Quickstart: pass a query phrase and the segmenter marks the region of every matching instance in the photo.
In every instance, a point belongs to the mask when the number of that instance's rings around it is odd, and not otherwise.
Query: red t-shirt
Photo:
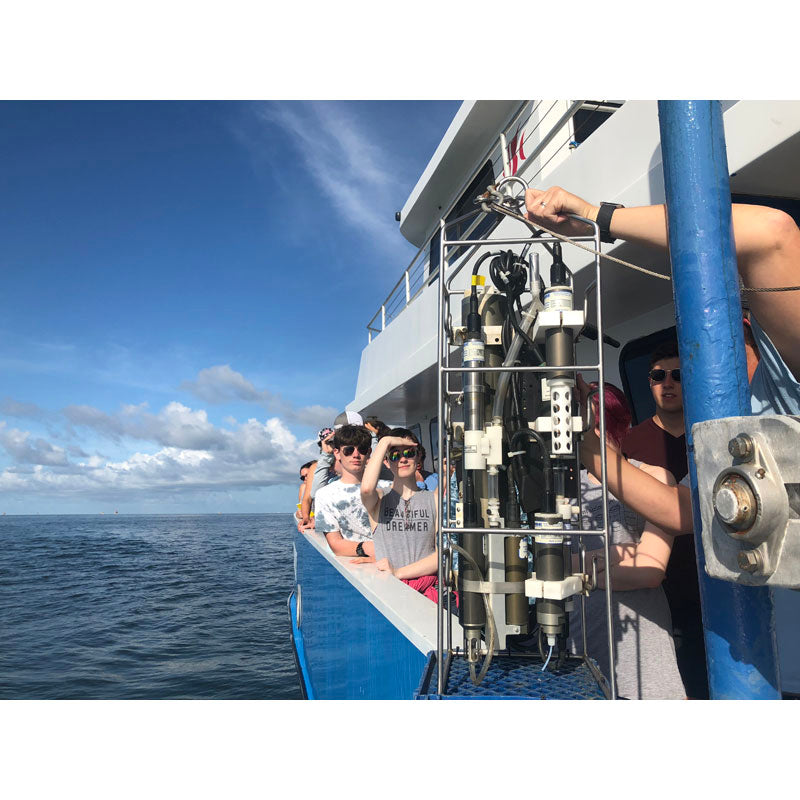
[[[665,467],[671,473],[677,482],[681,481],[688,472],[686,441],[685,434],[677,438],[657,425],[652,417],[633,428],[628,432],[622,444],[622,452],[629,459],[634,459],[650,465]]]

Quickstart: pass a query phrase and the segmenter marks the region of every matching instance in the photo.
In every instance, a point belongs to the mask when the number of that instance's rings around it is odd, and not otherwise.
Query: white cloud
[[[221,492],[288,484],[295,485],[298,466],[319,454],[314,440],[299,441],[288,426],[295,423],[318,427],[330,424],[337,412],[333,408],[316,405],[298,409],[267,389],[260,389],[228,365],[218,365],[200,371],[194,380],[181,386],[209,403],[243,402],[266,408],[270,416],[264,421],[252,417],[241,422],[228,414],[219,427],[210,420],[207,411],[174,401],[153,412],[146,403],[122,405],[114,414],[89,405],[69,405],[58,414],[48,411],[46,425],[58,423],[59,429],[47,437],[51,439],[69,438],[63,449],[35,432],[11,428],[0,420],[0,444],[13,462],[0,473],[0,490],[16,495],[125,500],[129,496],[170,493],[182,497],[197,492]],[[28,416],[41,423],[38,407],[6,398],[3,408],[8,412]],[[108,458],[95,450],[98,435],[117,444],[114,455]],[[144,443],[134,448],[129,446],[131,440]]]
[[[41,438],[34,438],[28,431],[21,431],[15,428],[8,429],[5,421],[0,421],[0,443],[16,462],[22,464],[27,464],[57,466],[65,466],[69,463],[64,449],[53,445]]]
[[[261,403],[270,402],[273,398],[272,394],[265,391],[259,392],[252,383],[245,378],[242,374],[235,371],[228,365],[218,365],[200,370],[195,381],[184,381],[179,388],[192,393],[201,399],[213,404],[220,404],[237,400],[254,403]]]
[[[36,420],[42,420],[50,416],[49,412],[33,403],[18,402],[9,397],[5,397],[0,403],[0,414],[6,416],[31,419]]]
[[[392,217],[391,191],[397,181],[391,170],[392,161],[391,154],[384,152],[359,125],[355,116],[346,112],[343,106],[329,102],[269,104],[259,105],[257,114],[266,125],[278,125],[287,132],[298,154],[299,162],[324,195],[324,203],[336,209],[344,222],[362,233],[380,247],[389,251],[405,249]]]
[[[90,406],[68,406],[62,411],[72,425],[90,428],[116,441],[124,437],[157,442],[163,446],[190,449],[210,449],[223,447],[225,443],[223,432],[216,429],[209,421],[205,410],[195,411],[174,400],[155,415],[147,411],[145,404],[134,406],[124,406],[119,414],[111,415]]]
[[[319,427],[330,425],[338,412],[335,408],[316,405],[296,408],[279,396],[266,389],[259,390],[241,374],[226,364],[214,366],[200,370],[195,381],[184,381],[179,388],[190,393],[211,404],[221,404],[237,401],[261,405],[271,413],[276,414],[293,423]]]
[[[10,467],[0,473],[0,490],[20,494],[46,493],[57,496],[87,496],[111,499],[143,493],[186,491],[224,491],[268,486],[295,482],[298,466],[316,455],[314,441],[299,441],[280,419],[272,418],[263,423],[252,418],[232,431],[212,430],[220,445],[213,449],[167,446],[152,454],[138,452],[121,461],[110,461],[94,456],[75,464],[62,463],[69,469],[45,469],[44,465],[56,466],[56,462],[35,461],[33,468]],[[186,437],[191,444],[198,429],[201,436],[207,436],[205,412],[188,409],[177,403],[171,403],[158,416],[175,439]],[[29,434],[14,430],[14,440],[24,443]],[[40,454],[48,452],[42,440],[37,440]]]

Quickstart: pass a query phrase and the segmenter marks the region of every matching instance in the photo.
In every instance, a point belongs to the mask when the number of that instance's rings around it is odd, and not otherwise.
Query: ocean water
[[[293,585],[292,518],[290,514],[169,516],[165,515],[0,516],[0,699],[300,699],[291,647],[286,602]]]

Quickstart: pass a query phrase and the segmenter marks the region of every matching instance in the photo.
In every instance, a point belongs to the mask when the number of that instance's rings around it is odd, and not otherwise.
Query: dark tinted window
[[[614,112],[621,104],[604,101],[588,101],[573,117],[574,142],[580,144],[599,128],[603,123],[607,121]]]
[[[462,194],[458,201],[446,219],[447,223],[469,213],[474,212],[477,208],[474,202],[476,197],[486,191],[487,187],[495,182],[495,178],[491,160],[487,161],[483,168]],[[499,216],[493,213],[484,216],[469,235],[469,239],[478,239],[485,238],[499,223]],[[438,230],[430,242],[429,253],[430,264],[429,275],[433,278],[438,271],[440,251],[440,235]],[[462,238],[470,226],[475,223],[476,217],[472,216],[467,219],[448,229],[446,235],[449,240]],[[447,255],[450,263],[464,253],[467,248],[451,248]]]
[[[438,469],[438,451],[439,445],[438,422],[438,417],[434,417],[429,424],[429,431],[431,447],[431,452],[432,470],[435,471]]]

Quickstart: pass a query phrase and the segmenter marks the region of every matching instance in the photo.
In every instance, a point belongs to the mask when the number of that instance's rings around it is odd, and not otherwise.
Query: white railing
[[[431,240],[428,240],[417,252],[399,280],[392,289],[384,302],[368,324],[367,328],[370,343],[374,334],[380,333],[411,301],[427,284],[429,268],[428,248]]]

